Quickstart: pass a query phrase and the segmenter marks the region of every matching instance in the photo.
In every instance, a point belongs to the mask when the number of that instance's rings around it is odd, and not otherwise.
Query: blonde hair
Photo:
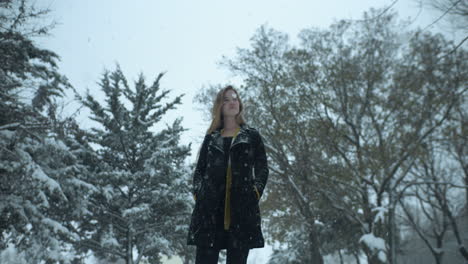
[[[222,110],[224,100],[224,96],[225,94],[228,90],[232,90],[236,93],[239,103],[239,112],[236,116],[235,120],[238,125],[242,125],[246,123],[243,117],[243,105],[238,93],[231,85],[229,85],[219,91],[215,99],[212,110],[212,121],[207,131],[207,134],[211,134],[214,131],[224,126]]]

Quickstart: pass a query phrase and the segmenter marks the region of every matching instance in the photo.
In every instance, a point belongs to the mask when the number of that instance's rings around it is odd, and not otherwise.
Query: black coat
[[[231,215],[230,232],[235,243],[240,246],[248,248],[258,248],[264,246],[264,240],[261,229],[261,221],[257,191],[261,198],[267,181],[269,172],[267,164],[267,159],[262,138],[257,130],[246,125],[241,125],[240,130],[230,148],[232,181],[231,190]],[[196,198],[195,206],[192,214],[188,237],[188,245],[216,247],[215,238],[220,226],[219,221],[224,221],[218,217],[220,206],[225,196],[225,188],[220,188],[220,183],[225,183],[226,169],[224,159],[223,140],[220,129],[204,137],[193,178],[193,193]]]

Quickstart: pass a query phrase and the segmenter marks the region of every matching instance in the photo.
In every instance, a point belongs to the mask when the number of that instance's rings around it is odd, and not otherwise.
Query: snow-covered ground
[[[267,245],[263,248],[252,249],[249,254],[248,260],[248,264],[266,264],[270,255],[272,252],[272,247],[268,245]],[[162,263],[165,264],[182,264],[182,263],[181,259],[176,257],[175,258],[167,259],[165,256]]]

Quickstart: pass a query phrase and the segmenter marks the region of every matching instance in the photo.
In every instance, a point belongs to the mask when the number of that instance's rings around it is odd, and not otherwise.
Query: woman
[[[196,201],[189,230],[188,245],[197,245],[196,256],[196,264],[217,264],[220,249],[227,249],[227,263],[246,264],[250,248],[264,247],[264,240],[261,229],[261,220],[258,202],[264,190],[269,173],[265,151],[261,136],[257,130],[246,125],[242,116],[243,106],[235,89],[230,85],[218,92],[212,111],[212,121],[202,144],[193,178],[193,194]]]

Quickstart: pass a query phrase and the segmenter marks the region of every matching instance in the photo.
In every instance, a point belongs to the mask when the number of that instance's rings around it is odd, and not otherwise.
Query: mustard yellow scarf
[[[231,221],[231,210],[230,206],[231,190],[232,180],[231,165],[230,148],[229,151],[229,155],[227,171],[226,176],[226,184],[225,201],[225,205],[224,224],[224,228],[225,230],[229,230],[230,225]],[[240,128],[238,128],[235,132],[233,138],[231,142],[231,146],[240,130]],[[222,129],[221,132],[222,133],[224,129]]]

